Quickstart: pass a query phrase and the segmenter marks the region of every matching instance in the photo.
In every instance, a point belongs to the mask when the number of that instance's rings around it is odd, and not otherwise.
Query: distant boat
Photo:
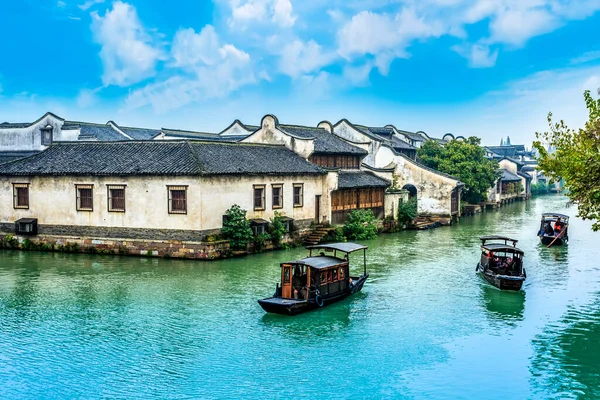
[[[553,245],[559,245],[567,244],[568,240],[568,236],[569,216],[567,215],[555,213],[543,213],[541,219],[540,228],[538,232],[541,242],[549,247]]]
[[[300,260],[281,263],[281,282],[277,284],[274,296],[257,301],[266,312],[281,314],[294,315],[333,303],[361,290],[368,277],[366,270],[366,254],[367,246],[353,243],[333,243],[306,247],[309,251],[309,256]],[[350,276],[349,254],[353,252],[363,250],[363,274],[358,276]],[[319,253],[313,256],[313,251]]]
[[[516,247],[517,240],[502,236],[483,236],[479,238],[482,242],[481,247],[481,258],[477,265],[476,270],[487,281],[494,286],[502,290],[511,290],[516,291],[520,290],[526,277],[526,272],[523,266],[523,260],[524,252]]]

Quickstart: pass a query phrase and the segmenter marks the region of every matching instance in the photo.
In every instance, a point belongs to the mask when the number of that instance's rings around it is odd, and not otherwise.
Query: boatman
[[[561,220],[559,216],[556,221],[554,226],[555,236],[559,236],[564,228],[564,224]]]

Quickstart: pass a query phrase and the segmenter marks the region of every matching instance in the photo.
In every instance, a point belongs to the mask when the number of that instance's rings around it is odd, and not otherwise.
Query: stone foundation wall
[[[119,228],[80,227],[48,225],[38,225],[38,235],[32,236],[14,235],[14,224],[8,223],[0,223],[0,248],[8,248],[28,250],[57,251],[64,252],[98,254],[110,254],[181,258],[210,260],[251,253],[256,251],[273,250],[274,246],[270,239],[266,241],[261,249],[255,249],[254,244],[250,243],[245,251],[232,251],[228,241],[224,240],[206,241],[197,238],[206,239],[208,235],[216,234],[220,231],[147,230],[143,229]],[[309,232],[311,220],[294,221],[294,232],[283,236],[282,243],[287,244],[296,243]]]

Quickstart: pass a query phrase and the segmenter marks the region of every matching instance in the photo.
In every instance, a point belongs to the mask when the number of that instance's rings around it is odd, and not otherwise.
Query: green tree
[[[274,217],[271,219],[271,223],[269,227],[269,235],[272,240],[274,245],[278,248],[281,244],[281,242],[285,233],[285,227],[282,220],[282,214],[276,211],[275,210]]]
[[[465,186],[463,193],[463,198],[470,203],[477,203],[485,200],[487,191],[494,183],[498,176],[498,166],[496,161],[486,159],[485,151],[480,144],[480,139],[475,137],[471,137],[464,141],[453,140],[443,145],[436,141],[426,141],[418,151],[419,160],[425,165],[438,171],[458,177]]]
[[[400,224],[405,224],[411,221],[416,218],[417,214],[417,202],[416,198],[412,198],[405,202],[400,203],[397,213],[397,219]]]
[[[350,212],[344,225],[343,230],[345,237],[350,240],[361,240],[374,239],[377,235],[377,221],[371,209],[364,210],[354,210]]]
[[[241,209],[240,205],[234,205],[226,211],[226,221],[224,221],[221,231],[224,238],[230,241],[230,245],[232,249],[237,250],[245,249],[248,242],[253,241],[253,235],[250,223],[246,218],[246,210]]]
[[[563,120],[554,124],[551,113],[548,114],[549,132],[536,133],[537,140],[533,144],[538,153],[539,168],[553,183],[564,179],[567,194],[571,201],[578,204],[578,215],[584,219],[594,220],[593,231],[600,231],[600,99],[594,99],[589,91],[584,91],[584,99],[590,116],[584,128],[576,130],[567,127]],[[549,148],[555,148],[555,152],[548,152]]]

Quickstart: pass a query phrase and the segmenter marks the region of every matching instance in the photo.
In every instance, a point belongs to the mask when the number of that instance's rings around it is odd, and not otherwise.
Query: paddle
[[[556,238],[546,247],[549,248],[553,245],[555,241],[561,237],[566,231],[566,227],[565,230],[564,228],[558,236],[556,236]]]

